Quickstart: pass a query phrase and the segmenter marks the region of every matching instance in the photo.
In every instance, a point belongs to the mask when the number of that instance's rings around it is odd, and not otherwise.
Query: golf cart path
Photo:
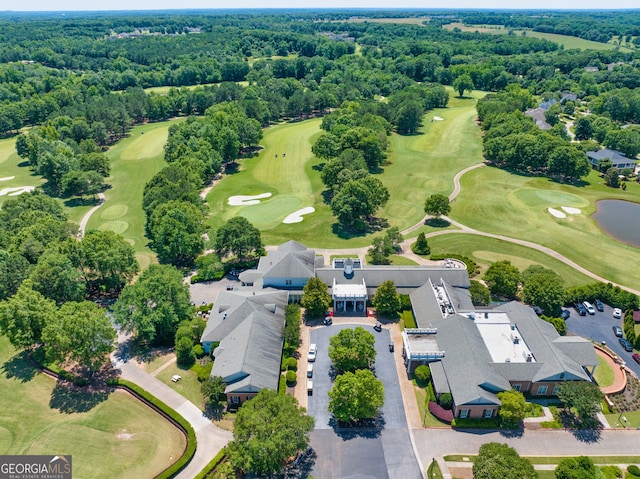
[[[80,222],[79,229],[79,234],[80,238],[84,237],[86,226],[89,220],[95,211],[103,205],[106,199],[104,194],[101,191],[98,195],[99,200],[97,205],[90,209],[84,216]]]
[[[160,380],[148,373],[131,361],[128,355],[127,337],[119,335],[118,340],[120,347],[110,356],[114,368],[119,370],[122,378],[132,382],[162,401],[177,412],[190,423],[195,431],[197,440],[197,446],[194,456],[185,468],[174,477],[178,479],[191,479],[201,472],[204,468],[233,437],[231,432],[223,430],[215,426],[203,413],[199,408]]]

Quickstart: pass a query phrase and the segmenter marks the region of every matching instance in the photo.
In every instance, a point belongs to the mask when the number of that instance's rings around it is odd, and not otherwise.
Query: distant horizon
[[[640,11],[637,0],[613,0],[607,4],[607,8],[603,8],[601,0],[566,0],[559,2],[552,0],[525,0],[514,7],[512,0],[488,0],[479,7],[477,0],[435,0],[426,2],[422,0],[398,0],[391,6],[389,0],[351,0],[351,5],[346,6],[344,0],[304,0],[300,1],[286,0],[237,0],[234,7],[219,7],[209,0],[184,0],[180,3],[173,0],[95,0],[91,2],[84,0],[23,0],[18,8],[1,9],[0,13],[55,13],[78,12],[76,13],[167,11],[205,10],[220,11],[259,10],[387,10],[470,10],[490,11],[494,10],[529,11],[618,11],[625,10]]]

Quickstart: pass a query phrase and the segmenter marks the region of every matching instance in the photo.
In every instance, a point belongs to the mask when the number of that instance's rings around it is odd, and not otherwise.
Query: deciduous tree
[[[228,254],[232,254],[242,259],[246,258],[251,255],[259,254],[262,250],[262,243],[260,231],[255,227],[245,218],[240,215],[229,220],[217,230],[215,238],[215,247],[216,251],[222,258]]]
[[[558,398],[563,402],[567,408],[574,409],[578,416],[583,419],[591,419],[600,409],[600,405],[603,399],[603,395],[598,386],[593,383],[586,381],[566,381],[562,383],[558,392]]]
[[[521,392],[514,390],[509,390],[498,393],[497,396],[501,403],[499,410],[499,416],[502,422],[505,426],[510,428],[517,427],[524,419],[528,408],[524,396]]]
[[[441,216],[449,214],[451,208],[450,203],[448,197],[441,194],[433,194],[428,198],[426,199],[424,207],[424,212],[437,218]]]
[[[519,284],[521,279],[519,270],[507,260],[494,262],[484,274],[484,278],[492,294],[498,296],[510,299],[514,299],[517,293]]]
[[[559,314],[561,307],[565,300],[565,296],[563,280],[557,274],[537,273],[528,277],[524,283],[521,293],[521,297],[524,302],[533,305],[539,306],[546,314],[551,315]]]
[[[347,372],[338,376],[335,381],[333,387],[329,392],[329,410],[338,421],[349,422],[377,417],[384,402],[384,384],[376,378],[370,370],[363,369],[355,371],[355,373]]]
[[[595,479],[597,477],[597,469],[590,457],[584,456],[580,456],[578,457],[569,457],[561,459],[555,470],[555,475],[557,479]]]
[[[238,411],[234,425],[234,440],[228,444],[230,462],[238,469],[244,472],[253,472],[263,475],[272,475],[280,471],[287,460],[309,445],[309,434],[314,426],[315,420],[306,414],[306,410],[298,405],[297,399],[290,395],[280,395],[275,391],[263,389],[252,399],[244,403]]]
[[[473,467],[473,475],[474,479],[536,479],[538,476],[530,461],[524,458],[521,458],[517,452],[506,444],[502,444],[494,442],[490,442],[482,445],[474,462]]]
[[[460,98],[462,97],[465,91],[472,91],[474,87],[473,81],[469,75],[463,74],[454,79],[453,86],[454,90],[458,92]]]
[[[315,316],[320,316],[324,314],[332,304],[332,299],[330,294],[328,293],[327,286],[323,281],[316,277],[311,277],[303,289],[304,293],[301,302],[302,306],[306,309],[307,314],[312,317]]]
[[[334,368],[338,371],[355,371],[359,369],[368,369],[375,361],[376,356],[375,341],[373,334],[359,326],[354,329],[349,328],[341,330],[339,333],[331,337],[328,352],[329,357],[332,361]]]
[[[400,297],[396,290],[394,282],[390,280],[383,282],[377,289],[372,301],[373,306],[376,308],[377,312],[385,316],[396,317],[401,307],[401,302]]]

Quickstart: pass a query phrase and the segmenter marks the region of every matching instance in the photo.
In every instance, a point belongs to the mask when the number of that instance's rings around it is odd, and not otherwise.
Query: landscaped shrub
[[[286,381],[288,384],[292,384],[296,382],[297,376],[296,372],[294,371],[289,370],[286,374]]]
[[[193,344],[191,339],[187,337],[182,337],[176,341],[175,346],[175,350],[178,364],[184,366],[190,367],[194,364],[196,357],[193,349]]]
[[[224,266],[216,254],[213,253],[197,258],[195,262],[198,272],[199,273],[190,279],[192,284],[202,281],[219,280],[224,276],[225,272]]]
[[[225,447],[221,449],[217,455],[204,467],[200,473],[195,476],[194,479],[205,479],[211,471],[212,471],[224,460],[227,453],[227,449],[225,445]]]
[[[287,356],[283,356],[280,370],[283,372],[287,370],[288,366],[288,361],[289,357]]]
[[[190,370],[194,371],[197,375],[198,381],[203,382],[207,380],[211,376],[211,372],[213,364],[211,360],[207,357],[199,360],[192,366],[191,366]]]
[[[297,369],[297,361],[295,358],[291,357],[287,359],[287,369],[290,371],[296,371]]]
[[[197,358],[199,359],[205,356],[206,353],[205,352],[201,344],[198,344],[194,346],[193,350]]]
[[[286,379],[284,375],[280,375],[278,387],[278,394],[281,395],[285,395],[287,390],[286,383]]]
[[[425,384],[429,382],[431,378],[431,374],[429,366],[425,365],[420,365],[414,370],[414,375],[418,383]]]
[[[591,302],[597,298],[610,305],[619,308],[623,311],[637,309],[640,305],[640,298],[636,295],[620,288],[609,283],[591,283],[591,284],[569,288],[565,292],[565,296],[566,304],[569,304],[586,300]]]
[[[613,465],[608,465],[610,466],[602,466],[599,468],[603,475],[605,479],[613,479],[622,478],[623,476],[622,470],[617,466]]]
[[[400,311],[410,311],[412,310],[412,306],[410,298],[410,296],[405,294],[400,294],[400,301],[401,305],[400,307]]]
[[[631,474],[637,477],[640,477],[640,469],[638,466],[634,465],[630,465],[627,467],[627,471]]]
[[[442,407],[435,402],[429,401],[428,405],[428,409],[430,413],[440,420],[448,424],[451,424],[453,417],[453,413],[451,410],[447,410]]]
[[[445,409],[452,409],[453,403],[452,395],[449,393],[444,393],[440,396],[439,400],[439,404]]]

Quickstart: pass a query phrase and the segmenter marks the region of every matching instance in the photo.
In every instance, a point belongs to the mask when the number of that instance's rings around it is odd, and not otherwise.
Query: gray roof
[[[227,384],[226,392],[256,392],[263,388],[277,389],[279,380],[285,308],[288,302],[288,292],[268,288],[260,290],[247,290],[221,291],[216,298],[205,329],[201,338],[201,342],[220,342],[214,353],[214,360],[211,376],[221,376]]]
[[[595,151],[590,151],[586,153],[588,157],[593,163],[597,164],[598,160],[605,159],[610,159],[614,167],[617,165],[624,165],[633,164],[634,160],[627,157],[622,154],[622,153],[615,150],[605,149],[607,148]]]
[[[543,108],[536,108],[534,109],[525,110],[525,114],[533,119],[539,129],[543,130],[547,130],[551,129],[551,125],[547,123]]]
[[[331,287],[334,279],[338,284],[362,284],[363,278],[368,288],[374,289],[387,280],[392,280],[400,293],[408,294],[424,285],[430,280],[434,283],[439,283],[443,280],[456,287],[468,288],[470,284],[467,269],[420,266],[366,266],[360,269],[354,269],[352,274],[347,277],[342,269],[336,269],[328,267],[316,269],[316,276]]]
[[[431,365],[433,376],[438,374],[441,367],[455,402],[458,406],[466,404],[501,404],[495,393],[512,388],[510,382],[527,381],[591,380],[582,366],[593,366],[599,363],[590,341],[577,337],[560,337],[552,325],[538,318],[531,308],[515,301],[494,308],[507,314],[510,321],[515,324],[522,337],[534,356],[535,362],[494,362],[474,321],[465,315],[459,314],[450,315],[432,322],[431,326],[437,328],[436,340],[439,348],[445,352],[445,356],[440,360],[441,366]],[[444,380],[440,377],[435,380],[440,388],[444,388]]]
[[[446,375],[441,361],[437,361],[429,364],[431,372],[431,377],[433,382],[434,390],[436,394],[450,393],[450,390]]]

